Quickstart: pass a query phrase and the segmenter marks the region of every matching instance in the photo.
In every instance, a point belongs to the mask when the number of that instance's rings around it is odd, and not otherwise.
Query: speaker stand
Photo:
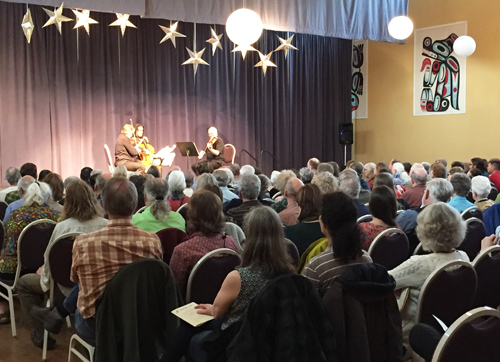
[[[347,144],[344,144],[344,159],[343,157],[344,162],[343,166],[345,167],[347,162],[346,157],[347,159]]]

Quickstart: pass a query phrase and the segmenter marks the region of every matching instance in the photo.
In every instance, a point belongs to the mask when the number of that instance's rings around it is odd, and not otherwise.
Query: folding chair
[[[368,251],[373,261],[374,262],[383,266],[388,270],[392,270],[393,269],[408,259],[409,243],[406,234],[401,230],[397,228],[390,228],[383,231],[377,235],[371,244]]]

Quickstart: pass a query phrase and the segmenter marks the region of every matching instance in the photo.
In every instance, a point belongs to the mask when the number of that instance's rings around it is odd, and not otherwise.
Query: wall
[[[368,119],[355,120],[355,144],[353,150],[354,158],[364,163],[383,161],[387,162],[396,157],[403,161],[414,162],[433,161],[444,156],[450,163],[454,160],[466,161],[477,156],[485,158],[500,157],[500,148],[497,144],[496,131],[500,129],[498,125],[498,111],[494,107],[500,105],[500,50],[498,39],[500,32],[500,2],[483,0],[471,2],[467,0],[410,0],[409,15],[413,22],[415,29],[463,21],[467,21],[467,34],[475,39],[477,46],[475,53],[467,59],[466,114],[438,116],[413,116],[413,56],[414,48],[413,35],[409,37],[406,45],[400,45],[370,41],[368,47]]]

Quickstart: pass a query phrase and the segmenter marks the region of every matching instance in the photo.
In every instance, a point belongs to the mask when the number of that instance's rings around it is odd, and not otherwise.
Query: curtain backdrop
[[[233,11],[243,7],[256,11],[260,16],[266,29],[278,31],[291,31],[299,33],[326,36],[349,39],[368,39],[378,41],[399,42],[388,34],[387,25],[393,17],[408,14],[408,0],[275,0],[271,1],[265,0],[65,0],[64,5],[68,8],[84,8],[96,11],[124,13],[152,18],[161,18],[208,24],[225,24],[228,17]],[[13,2],[34,4],[59,7],[62,0],[2,0]]]
[[[272,58],[278,68],[269,68],[264,78],[261,69],[253,67],[259,60],[256,52],[249,52],[244,62],[239,54],[229,52],[234,47],[224,34],[222,39],[223,47],[212,57],[210,45],[205,42],[210,36],[210,26],[197,24],[196,29],[196,49],[207,47],[203,57],[211,66],[199,66],[196,78],[191,65],[181,66],[188,57],[185,47],[193,48],[194,24],[180,22],[178,30],[188,37],[176,39],[177,49],[169,41],[159,45],[164,33],[157,25],[170,25],[168,20],[129,18],[139,29],[128,28],[123,38],[118,28],[106,26],[115,19],[114,14],[91,13],[100,24],[91,26],[90,37],[83,29],[73,30],[73,23],[64,23],[62,37],[54,26],[41,29],[47,18],[40,6],[30,6],[36,27],[30,45],[26,42],[21,26],[21,20],[26,9],[25,5],[0,2],[0,159],[2,176],[8,166],[19,166],[26,162],[34,162],[40,170],[46,168],[65,176],[76,175],[85,166],[107,170],[103,147],[106,142],[112,149],[122,126],[130,120],[145,125],[146,134],[157,150],[178,141],[193,141],[202,148],[207,141],[207,127],[215,125],[225,142],[234,144],[237,150],[236,162],[254,164],[253,160],[240,150],[245,149],[260,159],[260,150],[267,149],[279,162],[264,154],[262,167],[267,174],[274,168],[302,167],[310,157],[341,162],[343,149],[338,143],[338,123],[350,122],[350,65],[351,41],[308,35],[296,34],[293,43],[299,50],[290,52],[286,61],[283,52],[273,53]],[[265,31],[255,47],[265,54],[279,46],[277,35],[286,39],[290,33]],[[187,161],[177,152],[174,164],[184,169]],[[224,27],[217,25],[217,34],[224,33]],[[74,17],[68,9],[63,15]]]

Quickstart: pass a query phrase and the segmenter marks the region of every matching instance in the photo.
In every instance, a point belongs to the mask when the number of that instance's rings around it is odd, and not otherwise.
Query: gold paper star
[[[123,37],[127,27],[137,28],[134,24],[129,21],[130,14],[126,14],[116,13],[117,18],[118,19],[109,25],[110,26],[119,26],[121,29],[122,37]]]
[[[170,26],[172,27],[169,28],[159,25],[160,27],[165,33],[166,34],[160,42],[160,44],[170,39],[171,40],[174,47],[175,48],[176,48],[176,44],[175,39],[177,37],[186,37],[186,36],[176,31],[178,25],[178,21],[174,24]]]
[[[278,36],[279,40],[281,43],[281,44],[275,51],[285,50],[285,60],[287,57],[289,49],[290,50],[298,50],[296,47],[291,44],[294,36],[293,34],[290,38],[286,39],[286,40]]]
[[[206,42],[211,44],[212,46],[212,55],[214,55],[216,51],[217,48],[223,49],[220,40],[223,34],[217,35],[213,28],[211,28],[211,32],[212,36],[210,39],[206,40]]]
[[[49,20],[42,26],[45,27],[54,24],[55,24],[60,34],[62,35],[62,23],[65,22],[73,21],[73,19],[71,19],[62,15],[64,2],[63,4],[62,2],[61,6],[53,11],[43,8],[43,9],[47,14],[49,16]]]
[[[234,52],[240,51],[243,59],[244,61],[247,51],[257,51],[255,48],[250,45],[245,45],[241,44],[243,45],[238,45],[231,51]]]
[[[84,27],[89,36],[89,25],[92,24],[98,24],[98,22],[90,17],[90,11],[88,10],[82,10],[81,12],[77,10],[72,10],[77,17],[77,22],[73,29],[75,29],[80,27]]]
[[[26,38],[28,43],[30,43],[34,28],[34,24],[32,18],[30,9],[28,8],[26,13],[23,17],[21,26],[22,26],[24,34]]]
[[[206,48],[204,48],[200,51],[196,53],[196,50],[192,51],[190,49],[186,48],[190,56],[190,58],[183,63],[181,64],[184,65],[193,64],[194,74],[196,75],[198,65],[209,65],[208,63],[201,58]]]
[[[262,54],[259,50],[258,54],[259,52],[260,61],[253,67],[262,67],[263,73],[265,77],[268,66],[269,67],[276,67],[276,65],[272,62],[270,60],[271,56],[273,52],[270,52],[270,53],[266,55]]]

